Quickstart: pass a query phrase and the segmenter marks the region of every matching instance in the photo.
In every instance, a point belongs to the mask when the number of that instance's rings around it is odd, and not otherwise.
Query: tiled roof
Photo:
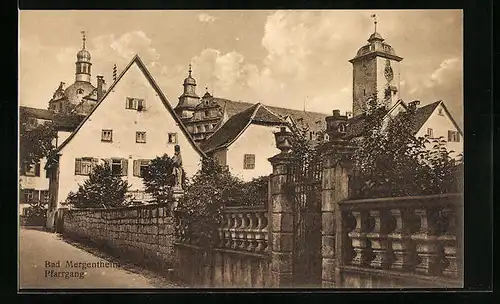
[[[418,132],[423,125],[425,123],[436,108],[442,101],[436,101],[436,102],[426,105],[416,109],[414,125],[414,133]],[[347,124],[347,132],[346,137],[351,138],[361,136],[363,130],[364,122],[366,116],[364,113],[348,119]]]
[[[20,112],[22,113],[26,113],[28,116],[33,117],[38,119],[49,120],[53,120],[54,116],[54,114],[52,111],[45,109],[33,108],[24,106],[20,106]]]
[[[26,113],[28,116],[40,119],[53,121],[56,125],[57,128],[71,131],[75,129],[82,120],[83,120],[84,116],[78,115],[64,115],[58,114],[46,109],[32,108],[30,107],[20,106],[20,113]]]
[[[420,129],[428,119],[431,114],[433,113],[436,108],[441,102],[442,101],[436,101],[436,102],[429,104],[419,108],[417,108],[415,116],[415,120],[414,124],[415,128],[414,132],[418,132]]]
[[[250,106],[236,114],[232,115],[224,124],[202,143],[201,148],[206,152],[212,151],[219,148],[230,145],[247,127],[250,123],[272,125],[278,126],[286,124],[286,121],[277,116],[265,106],[259,103]]]
[[[271,106],[266,105],[267,108],[282,119],[286,119],[286,117],[291,117],[295,123],[299,124],[303,123],[305,125],[309,126],[311,131],[318,131],[325,128],[326,124],[324,119],[329,115],[322,113],[315,112],[296,110]],[[237,101],[233,101],[228,99],[218,98],[214,97],[213,100],[217,102],[226,112],[229,118],[234,115],[254,105],[253,103]]]

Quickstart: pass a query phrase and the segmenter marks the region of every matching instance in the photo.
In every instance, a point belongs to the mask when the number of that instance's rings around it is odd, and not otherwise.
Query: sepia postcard
[[[294,288],[340,289],[345,288],[460,288],[464,287],[463,213],[463,12],[459,10],[127,10],[105,11],[19,10],[19,224],[18,291],[79,289]]]

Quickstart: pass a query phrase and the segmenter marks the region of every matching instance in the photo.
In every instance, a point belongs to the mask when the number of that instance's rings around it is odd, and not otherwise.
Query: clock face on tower
[[[386,64],[384,71],[384,75],[388,82],[391,82],[393,80],[394,76],[393,70],[390,64],[390,61],[388,60],[387,59]]]

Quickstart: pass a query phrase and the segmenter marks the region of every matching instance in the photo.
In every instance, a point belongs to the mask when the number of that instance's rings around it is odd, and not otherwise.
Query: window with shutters
[[[460,137],[458,132],[456,131],[450,131],[452,130],[448,131],[448,141],[451,142],[458,142],[460,141]]]
[[[142,177],[144,176],[144,172],[148,169],[149,163],[150,165],[151,160],[141,159],[137,160],[134,160],[133,165],[134,166],[133,175],[137,177]]]
[[[433,129],[431,128],[427,128],[427,135],[429,138],[433,138]]]
[[[43,190],[41,191],[40,192],[40,199],[42,203],[49,203],[50,196],[49,195],[49,191],[47,190]]]
[[[168,144],[177,144],[177,133],[168,133]]]
[[[140,111],[144,110],[145,106],[145,101],[144,99],[129,97],[127,97],[126,100],[126,109],[130,109]]]
[[[126,176],[128,175],[128,161],[129,160],[125,159],[114,158],[109,161],[110,163],[111,170],[113,175]]]
[[[101,140],[103,142],[112,142],[112,130],[107,129],[103,129],[102,131],[102,135]]]
[[[96,158],[85,157],[83,158],[79,158],[75,159],[75,175],[89,175],[92,171],[94,167],[98,164],[98,159]]]
[[[24,202],[27,203],[33,202],[35,198],[35,190],[33,189],[24,189],[23,192],[24,192],[23,194]]]
[[[25,164],[24,167],[24,175],[27,176],[32,176],[39,177],[40,175],[40,163],[35,163],[37,164]]]
[[[244,157],[244,169],[254,169],[255,167],[255,154],[245,154]]]
[[[146,132],[142,132],[138,131],[136,133],[136,143],[146,143]]]

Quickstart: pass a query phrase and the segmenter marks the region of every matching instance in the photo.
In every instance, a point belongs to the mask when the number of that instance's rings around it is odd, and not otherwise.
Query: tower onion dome
[[[81,50],[77,53],[77,61],[80,62],[90,62],[91,60],[91,56],[89,50],[88,52],[85,48]]]
[[[191,85],[196,86],[196,81],[192,76],[192,69],[190,64],[189,69],[189,73],[187,78],[185,78],[184,83],[184,85]]]

